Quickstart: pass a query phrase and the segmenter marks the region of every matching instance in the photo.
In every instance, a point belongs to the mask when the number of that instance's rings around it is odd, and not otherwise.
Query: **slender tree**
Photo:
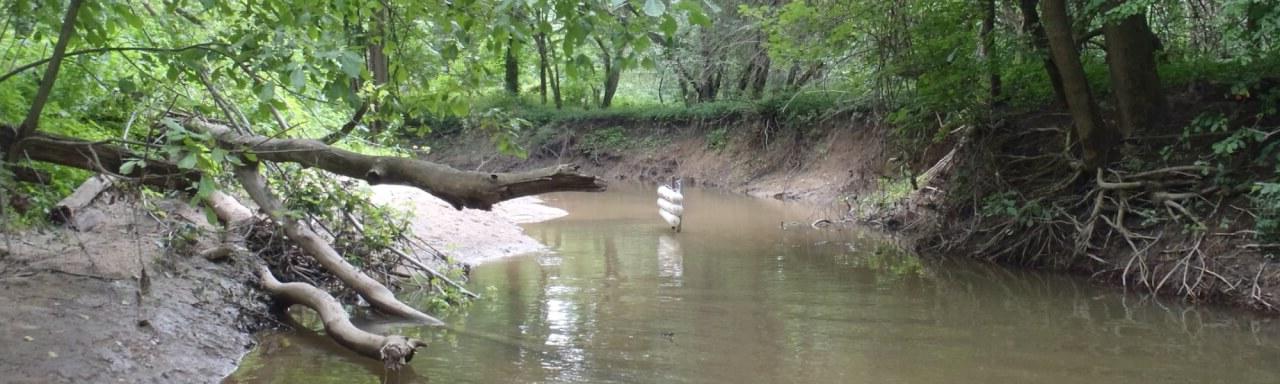
[[[512,95],[519,95],[520,83],[519,76],[520,72],[518,54],[518,44],[515,38],[509,38],[507,42],[504,57],[504,63],[505,73],[504,80],[505,90]]]
[[[1118,141],[1118,134],[1106,126],[1101,119],[1077,50],[1077,46],[1071,32],[1071,20],[1068,14],[1065,0],[1044,0],[1043,5],[1043,17],[1049,46],[1055,65],[1062,77],[1067,106],[1071,113],[1077,135],[1082,145],[1083,160],[1085,169],[1093,169],[1103,166],[1107,161],[1112,148]]]
[[[1023,33],[1030,35],[1033,48],[1043,56],[1043,65],[1050,81],[1056,101],[1061,105],[1066,105],[1066,97],[1061,77],[1049,48],[1048,39],[1037,10],[1038,0],[1019,0],[1019,9],[1023,19],[1021,28]]]

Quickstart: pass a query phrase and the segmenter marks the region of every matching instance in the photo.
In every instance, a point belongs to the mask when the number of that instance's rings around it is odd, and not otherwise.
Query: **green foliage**
[[[1254,188],[1251,192],[1250,197],[1257,214],[1254,228],[1262,240],[1271,242],[1280,241],[1280,182],[1274,181],[1256,183]]]
[[[408,214],[388,207],[370,203],[368,190],[356,188],[354,181],[338,180],[315,171],[295,169],[269,181],[274,189],[283,191],[285,207],[290,214],[300,218],[309,217],[324,223],[327,229],[334,237],[333,245],[352,265],[360,266],[396,258],[389,250],[395,246],[404,249],[405,245],[402,240],[410,236]]]
[[[709,149],[718,151],[724,149],[728,143],[728,129],[722,126],[707,132],[705,139],[707,149]]]
[[[628,148],[631,143],[625,133],[622,127],[616,126],[612,127],[594,130],[583,135],[577,147],[584,155],[594,157]]]
[[[842,199],[850,208],[850,212],[854,217],[865,218],[891,211],[897,205],[904,201],[912,191],[912,184],[910,179],[903,177],[901,178],[881,178],[878,182],[875,192],[860,196],[846,196]]]
[[[1050,219],[1053,213],[1038,200],[1033,200],[1025,202],[1020,202],[1020,197],[1016,192],[1007,191],[989,195],[984,198],[980,210],[980,215],[986,217],[1011,219],[1023,225],[1028,227],[1036,223],[1043,222]]]

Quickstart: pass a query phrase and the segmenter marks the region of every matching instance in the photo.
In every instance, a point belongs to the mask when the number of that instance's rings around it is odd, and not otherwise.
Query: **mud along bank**
[[[151,210],[124,198],[117,200],[108,191],[83,212],[80,230],[62,226],[0,234],[0,321],[7,325],[0,330],[0,375],[6,383],[44,383],[123,382],[131,383],[218,382],[236,370],[240,360],[255,344],[253,332],[279,326],[269,314],[265,295],[258,290],[258,278],[250,273],[251,260],[233,258],[213,261],[191,254],[189,241],[200,237],[200,231],[213,232],[204,215],[181,202],[163,201]],[[565,215],[564,211],[540,205],[534,196],[500,203],[491,211],[457,210],[418,189],[381,185],[372,189],[372,201],[415,212],[410,224],[418,237],[456,262],[470,264],[543,249],[541,244],[525,235],[517,223],[535,222]],[[432,255],[420,255],[425,262],[447,267]]]

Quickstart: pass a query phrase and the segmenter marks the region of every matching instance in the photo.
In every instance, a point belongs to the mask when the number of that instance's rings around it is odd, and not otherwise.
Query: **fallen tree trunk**
[[[176,164],[160,159],[148,159],[144,171],[136,171],[139,175],[117,175],[125,161],[143,158],[129,150],[106,142],[94,142],[68,137],[40,132],[36,132],[17,143],[13,143],[16,137],[16,131],[11,127],[0,128],[0,144],[7,148],[18,147],[18,158],[57,164],[115,176],[125,176],[143,184],[169,190],[185,190],[189,187],[198,184],[201,176],[199,171],[179,168]]]
[[[426,342],[397,335],[383,336],[363,331],[352,324],[345,310],[340,303],[325,291],[305,283],[282,283],[276,279],[266,267],[261,266],[259,272],[263,288],[279,299],[292,303],[304,305],[316,311],[320,316],[327,334],[340,344],[363,355],[381,360],[388,369],[395,370],[403,366],[411,360],[417,348],[426,347]]]
[[[114,181],[112,177],[100,174],[91,177],[84,182],[71,194],[59,201],[49,212],[49,220],[58,223],[74,223],[75,215],[90,204],[98,196],[113,185]]]
[[[10,165],[10,170],[13,175],[13,179],[16,181],[33,184],[45,185],[49,184],[52,180],[51,176],[46,172],[26,166],[14,166]]]
[[[444,325],[442,321],[419,311],[399,301],[388,288],[360,271],[348,263],[325,241],[305,225],[301,225],[287,214],[279,201],[267,188],[265,179],[258,171],[255,165],[237,168],[235,172],[237,178],[255,203],[284,229],[287,236],[321,264],[326,269],[363,297],[375,308],[382,312],[424,322],[431,325]]]
[[[228,126],[188,117],[185,124],[192,129],[209,133],[227,149],[253,151],[259,160],[296,163],[308,167],[316,167],[337,174],[364,180],[371,184],[396,184],[416,187],[444,200],[457,209],[470,208],[489,210],[495,203],[518,197],[560,191],[603,191],[607,187],[603,181],[595,177],[578,173],[575,165],[565,165],[518,173],[491,173],[463,171],[441,164],[411,158],[365,155],[329,146],[317,140],[305,139],[281,139],[238,133]]]

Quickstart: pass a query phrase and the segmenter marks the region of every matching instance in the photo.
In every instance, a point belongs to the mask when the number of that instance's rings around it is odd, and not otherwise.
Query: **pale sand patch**
[[[541,199],[530,196],[514,199],[497,204],[491,212],[472,209],[456,210],[442,200],[416,188],[392,185],[372,186],[371,200],[375,203],[409,211],[415,216],[411,224],[413,232],[430,245],[444,253],[455,261],[473,265],[494,259],[545,250],[545,246],[525,234],[518,224],[544,221],[568,215],[566,211],[544,205]]]

